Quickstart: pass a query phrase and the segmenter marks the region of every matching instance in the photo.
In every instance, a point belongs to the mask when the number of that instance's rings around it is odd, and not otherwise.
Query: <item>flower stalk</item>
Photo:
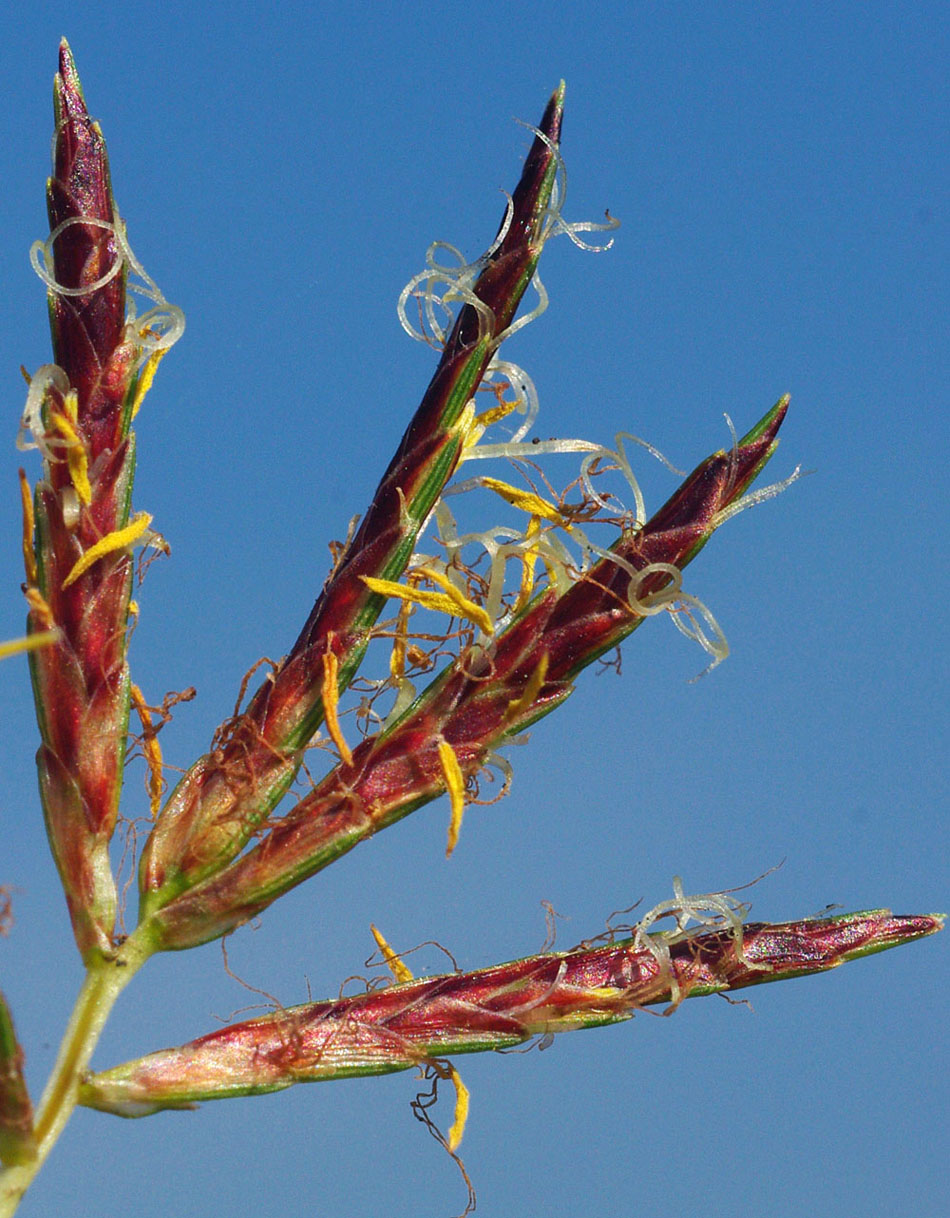
[[[76,1106],[81,1078],[86,1074],[90,1060],[116,1000],[148,957],[148,951],[144,952],[130,939],[118,949],[110,959],[96,958],[89,966],[60,1046],[56,1061],[37,1109],[27,1145],[28,1153],[21,1153],[0,1175],[0,1218],[12,1215],[59,1138]]]

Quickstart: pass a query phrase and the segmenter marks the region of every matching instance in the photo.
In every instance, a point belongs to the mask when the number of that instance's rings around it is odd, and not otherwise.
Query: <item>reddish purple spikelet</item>
[[[543,224],[551,198],[557,166],[555,148],[562,124],[564,84],[551,98],[531,148],[515,193],[506,234],[486,262],[472,290],[487,310],[467,304],[461,308],[429,386],[379,486],[357,532],[317,600],[289,655],[259,690],[218,751],[199,760],[174,791],[144,850],[140,874],[141,891],[149,909],[224,866],[237,854],[284,793],[299,768],[303,747],[323,720],[322,691],[325,652],[334,651],[344,687],[359,664],[385,599],[367,589],[363,576],[396,579],[404,570],[419,530],[458,463],[464,441],[458,420],[479,384],[506,328],[510,325],[537,266],[543,246]]]
[[[82,1086],[81,1103],[128,1116],[144,1115],[162,1108],[189,1106],[200,1101],[278,1090],[296,1083],[405,1070],[447,1055],[511,1048],[534,1037],[627,1020],[642,1007],[830,970],[847,961],[936,933],[944,922],[940,916],[901,917],[879,910],[780,924],[753,923],[742,928],[673,932],[526,958],[469,973],[457,973],[411,981],[328,1002],[309,1003],[223,1028],[181,1047],[160,1051],[93,1076]]]
[[[941,916],[896,917],[882,910],[778,924],[741,924],[747,909],[727,892],[686,896],[681,883],[635,927],[615,927],[567,952],[549,952],[476,971],[416,979],[374,926],[374,938],[397,983],[236,1023],[187,1044],[92,1075],[91,1057],[117,997],[155,951],[187,948],[226,934],[369,836],[447,791],[452,809],[447,853],[454,849],[465,804],[489,764],[508,770],[495,750],[567,699],[580,672],[654,614],[668,610],[719,659],[725,654],[709,612],[681,588],[681,572],[725,519],[794,481],[745,494],[774,451],[788,402],[784,398],[740,441],[704,461],[650,520],[620,441],[617,454],[583,441],[525,441],[536,407],[530,377],[495,355],[502,340],[542,311],[546,295],[534,272],[547,237],[616,226],[565,223],[559,150],[564,84],[551,98],[494,245],[482,258],[457,268],[438,264],[435,245],[399,300],[405,330],[442,348],[436,372],[353,538],[334,550],[335,566],[295,644],[242,711],[224,724],[160,813],[162,765],[156,736],[178,694],[154,709],[130,682],[126,661],[132,575],[130,549],[149,524],[144,513],[129,521],[134,454],[130,423],[164,354],[184,325],[134,258],[113,202],[103,136],[86,109],[73,60],[64,42],[55,86],[56,136],[48,200],[51,236],[33,248],[34,265],[47,286],[55,359],[32,378],[23,427],[44,460],[34,497],[21,470],[29,638],[0,645],[0,657],[29,649],[41,738],[38,769],[48,832],[86,973],[35,1117],[24,1078],[24,1054],[0,994],[0,1216],[11,1216],[79,1103],[129,1117],[313,1081],[417,1068],[456,1087],[455,1120],[443,1143],[453,1155],[464,1127],[469,1095],[448,1055],[503,1049],[565,1031],[627,1020],[645,1006],[731,990],[811,973],[936,932]],[[116,890],[109,858],[123,767],[130,695],[140,719],[154,825],[142,861],[140,921],[129,936],[115,936]],[[531,462],[543,452],[586,452],[579,478],[553,502],[497,479],[481,475],[445,487],[460,462],[487,457]],[[529,518],[527,526],[463,533],[442,493],[489,489]],[[335,751],[331,771],[280,819],[268,819],[296,774],[321,722]],[[356,686],[352,678],[373,639],[391,644],[389,676]],[[635,513],[594,489],[593,480],[612,468],[624,471],[636,497]],[[500,443],[481,444],[483,434],[517,410],[527,421]],[[609,552],[581,529],[610,519],[619,531]],[[363,741],[350,747],[339,710],[354,711]],[[538,308],[515,320],[530,282],[538,290]],[[425,553],[418,538],[431,516],[437,555]],[[10,921],[8,891],[0,886],[0,934]],[[421,334],[404,310],[408,300],[418,300]],[[359,707],[337,705],[345,691],[361,695]],[[137,317],[135,297],[145,295],[155,306]],[[396,616],[378,623],[382,608],[395,601]],[[413,1108],[431,1127],[422,1096]]]
[[[563,595],[547,590],[488,645],[476,644],[430,687],[395,726],[353,749],[352,765],[334,770],[282,818],[272,823],[259,843],[227,867],[166,904],[153,918],[154,932],[164,947],[179,949],[223,934],[256,915],[280,895],[376,832],[445,792],[446,779],[439,753],[440,740],[450,743],[464,776],[476,774],[493,750],[562,703],[572,690],[574,677],[605,651],[616,646],[645,620],[630,601],[628,566],[640,571],[662,562],[678,569],[688,564],[717,526],[718,515],[739,499],[776,448],[776,435],[788,407],[783,398],[732,452],[716,454],[703,462],[649,522],[613,547],[626,566],[604,558]],[[636,593],[640,601],[670,582],[669,573],[647,574]],[[524,697],[543,664],[545,676],[530,698]]]
[[[124,340],[126,276],[123,257],[114,228],[116,218],[105,145],[100,128],[88,115],[75,65],[67,42],[60,46],[60,69],[53,84],[56,133],[53,174],[48,184],[47,202],[52,242],[53,278],[66,292],[50,292],[50,310],[55,362],[63,368],[78,397],[80,422],[91,460],[115,448],[121,438],[123,405],[135,348]]]
[[[36,484],[34,558],[26,557],[31,633],[58,627],[59,642],[30,654],[42,743],[39,757],[40,783],[49,838],[62,879],[77,941],[83,955],[111,950],[116,898],[107,849],[117,817],[128,713],[127,626],[132,577],[131,536],[126,537],[135,453],[128,423],[145,359],[141,336],[126,325],[126,266],[128,251],[112,199],[105,145],[97,124],[88,115],[69,47],[63,42],[54,93],[56,124],[54,172],[47,189],[51,236],[36,267],[46,282],[56,365],[41,370],[32,381],[27,425],[44,458],[42,479]],[[147,519],[140,516],[132,534],[143,532]]]

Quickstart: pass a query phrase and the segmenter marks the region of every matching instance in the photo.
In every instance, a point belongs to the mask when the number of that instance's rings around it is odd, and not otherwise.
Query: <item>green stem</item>
[[[62,1041],[59,1052],[36,1113],[35,1126],[37,1153],[32,1161],[9,1168],[0,1174],[0,1218],[11,1217],[64,1129],[76,1105],[80,1080],[85,1073],[113,1006],[119,995],[151,954],[152,948],[133,936],[110,959],[101,958],[89,966]]]

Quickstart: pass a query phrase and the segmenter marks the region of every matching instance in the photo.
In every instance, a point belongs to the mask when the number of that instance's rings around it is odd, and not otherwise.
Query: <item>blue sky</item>
[[[837,905],[921,913],[947,907],[945,523],[947,232],[946,9],[938,4],[524,5],[255,5],[239,1],[141,9],[52,3],[0,20],[3,160],[0,355],[7,413],[0,639],[23,628],[13,440],[24,389],[17,368],[48,361],[43,292],[26,254],[42,230],[57,39],[70,37],[90,106],[108,137],[116,196],[137,255],[189,323],[140,416],[136,507],[152,512],[174,555],[150,568],[132,653],[133,678],[151,695],[197,686],[162,741],[170,761],[187,766],[231,709],[241,675],[261,656],[289,648],[327,572],[328,544],[364,506],[432,370],[432,355],[399,330],[394,301],[436,237],[475,257],[489,242],[530,138],[511,118],[536,122],[560,77],[568,84],[564,138],[570,219],[617,215],[623,225],[609,254],[586,255],[562,239],[547,247],[542,268],[552,307],[506,351],[533,375],[542,400],[538,433],[599,439],[634,430],[686,469],[729,440],[724,411],[742,433],[786,390],[793,403],[770,473],[814,470],[782,497],[728,523],[690,569],[686,586],[713,609],[733,648],[729,661],[695,684],[706,658],[664,619],[650,621],[624,649],[623,675],[586,673],[572,699],[515,754],[516,786],[503,804],[468,811],[458,851],[444,861],[445,806],[432,804],[306,884],[228,942],[232,970],[286,1004],[333,993],[371,954],[370,920],[400,947],[438,938],[469,968],[535,951],[544,939],[543,899],[562,913],[561,946],[599,932],[612,909],[666,899],[677,873],[694,892],[742,884],[785,862],[751,891],[754,918],[782,920]],[[945,1213],[946,945],[938,938],[819,977],[755,991],[754,1012],[707,998],[675,1014],[562,1038],[547,1052],[462,1061],[474,1105],[462,1151],[486,1215],[851,1215]],[[78,1113],[21,1212],[27,1218],[71,1213],[87,1194],[98,1217],[183,1215],[455,1215],[465,1198],[455,1169],[408,1112],[417,1087],[409,1074],[312,1087],[129,1123]],[[0,669],[0,882],[15,885],[16,928],[0,945],[0,979],[27,1047],[31,1083],[39,1091],[80,979],[44,838],[31,765],[36,738],[23,661]],[[153,962],[123,998],[95,1059],[102,1066],[203,1033],[249,1001],[213,946]],[[644,453],[637,466],[654,507],[676,482]],[[128,814],[145,810],[139,772],[129,772]],[[441,969],[440,956],[421,951],[416,971]]]

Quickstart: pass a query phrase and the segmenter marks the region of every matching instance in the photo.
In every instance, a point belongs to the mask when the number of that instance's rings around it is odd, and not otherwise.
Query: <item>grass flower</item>
[[[91,1057],[116,999],[155,952],[183,950],[226,936],[363,841],[447,794],[447,855],[461,846],[465,810],[487,769],[511,770],[502,750],[567,700],[585,669],[663,612],[719,662],[728,651],[713,614],[683,587],[683,572],[725,522],[790,484],[753,487],[775,450],[790,400],[784,396],[731,447],[706,458],[655,513],[648,513],[625,445],[532,436],[538,397],[528,374],[499,354],[505,340],[542,314],[548,298],[538,268],[546,241],[562,233],[584,250],[606,249],[579,236],[611,231],[616,221],[570,223],[563,216],[566,182],[560,144],[565,89],[559,84],[547,105],[495,236],[482,257],[469,264],[454,247],[436,241],[398,300],[403,328],[438,351],[435,372],[362,518],[341,550],[295,642],[165,798],[159,732],[169,707],[151,708],[129,674],[134,552],[139,547],[167,548],[147,511],[133,509],[136,415],[184,321],[136,260],[113,196],[104,139],[86,107],[72,55],[63,42],[55,88],[54,166],[47,190],[50,234],[32,250],[33,265],[47,289],[53,360],[30,376],[19,446],[38,452],[41,468],[34,484],[20,471],[28,635],[0,646],[0,658],[24,650],[29,656],[40,741],[37,764],[44,818],[85,976],[45,1091],[33,1109],[11,1011],[0,995],[0,1218],[12,1215],[77,1104],[128,1117],[316,1081],[418,1068],[456,1093],[451,1128],[441,1139],[456,1158],[471,1100],[452,1058],[621,1021],[649,1007],[801,976],[932,934],[943,925],[940,916],[895,916],[885,909],[772,924],[746,921],[747,909],[726,893],[687,895],[681,885],[637,923],[566,950],[418,980],[376,927],[371,930],[392,981],[349,996],[276,1010],[114,1067],[91,1072]],[[118,888],[110,851],[118,820],[132,709],[138,718],[152,814],[138,866],[139,919],[127,936],[117,930]],[[554,453],[580,457],[575,480],[559,494],[538,464]],[[467,494],[491,501],[504,520],[469,528],[459,523]],[[389,650],[388,671],[377,677],[361,671],[382,642]],[[6,927],[10,896],[0,888],[0,932]],[[415,1110],[431,1128],[430,1101],[420,1097]],[[618,474],[630,506],[603,479]],[[310,777],[318,746],[327,770]]]

